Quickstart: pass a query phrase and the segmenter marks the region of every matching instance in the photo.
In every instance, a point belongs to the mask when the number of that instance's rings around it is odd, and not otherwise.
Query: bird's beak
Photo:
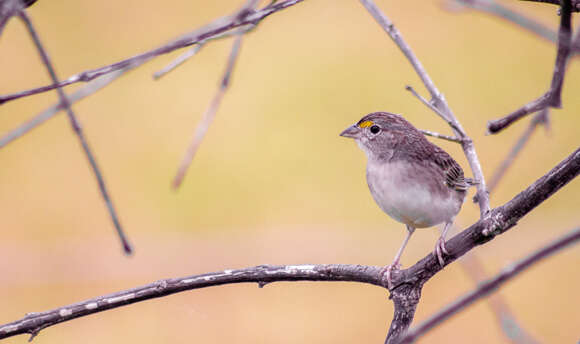
[[[358,138],[360,134],[360,130],[356,125],[352,125],[346,129],[341,133],[340,132],[340,136],[350,138]]]

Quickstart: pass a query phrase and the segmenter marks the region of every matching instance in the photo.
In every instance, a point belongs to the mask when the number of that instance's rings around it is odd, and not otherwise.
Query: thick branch
[[[226,270],[219,272],[174,279],[167,279],[140,287],[100,297],[40,313],[32,313],[17,321],[0,326],[0,339],[27,333],[35,335],[41,330],[55,324],[102,311],[183,291],[227,284],[251,282],[258,283],[262,286],[268,283],[279,281],[346,281],[366,283],[379,286],[387,286],[381,267],[344,265],[299,265],[297,266],[261,266],[238,270]],[[449,254],[444,261],[446,266],[473,248],[490,240],[514,226],[518,220],[577,176],[580,172],[580,148],[545,175],[504,205],[494,209],[485,217],[451,239],[445,244]],[[394,272],[391,296],[395,303],[395,319],[390,330],[389,343],[394,342],[398,335],[406,330],[412,321],[422,286],[442,268],[434,255],[430,252],[427,256],[408,269]]]
[[[462,147],[469,163],[475,179],[479,182],[477,189],[481,218],[490,210],[489,202],[489,198],[487,193],[485,180],[479,160],[472,141],[467,135],[459,122],[452,112],[444,97],[436,87],[424,68],[391,20],[385,16],[372,0],[359,0],[377,22],[395,43],[407,58],[429,92],[432,98],[431,105],[437,109],[436,113],[444,118],[450,125],[454,132],[455,136],[462,139]]]
[[[517,263],[508,265],[496,276],[482,283],[474,290],[446,307],[404,335],[399,342],[400,344],[411,343],[442,322],[478,300],[490,294],[523,271],[558,251],[563,249],[580,240],[580,228],[576,228],[562,237],[541,248]]]
[[[146,62],[158,56],[204,41],[233,29],[250,25],[256,25],[270,15],[292,6],[304,0],[287,0],[277,2],[261,9],[250,13],[244,13],[243,17],[235,16],[227,17],[217,21],[192,33],[184,35],[177,39],[169,43],[149,51],[100,68],[93,69],[76,74],[58,83],[2,96],[0,96],[0,104],[5,102],[43,92],[49,91],[58,87],[62,87],[79,82],[88,82],[98,77],[124,68],[132,64]]]
[[[572,9],[571,0],[562,0],[560,26],[558,36],[558,43],[556,59],[551,84],[549,90],[543,95],[502,118],[488,122],[487,127],[489,133],[493,134],[497,133],[506,128],[519,119],[529,114],[543,109],[547,107],[561,108],[561,94],[567,63],[572,49],[571,16]]]

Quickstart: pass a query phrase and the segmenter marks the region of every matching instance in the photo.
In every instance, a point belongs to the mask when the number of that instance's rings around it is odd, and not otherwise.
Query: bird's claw
[[[390,289],[394,288],[393,287],[392,278],[392,271],[399,271],[401,268],[401,264],[393,262],[395,263],[392,264],[382,268],[381,271],[381,280],[384,280],[385,274],[386,276],[387,288]]]
[[[445,246],[445,241],[443,238],[439,238],[435,247],[434,254],[435,258],[436,256],[441,267],[444,267],[444,263],[443,254],[447,255],[449,254]]]

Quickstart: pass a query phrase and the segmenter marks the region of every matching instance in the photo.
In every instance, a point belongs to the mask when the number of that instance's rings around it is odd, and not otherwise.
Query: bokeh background
[[[339,132],[368,112],[383,110],[404,114],[417,127],[450,134],[448,126],[403,89],[408,84],[427,95],[407,61],[357,1],[307,1],[270,17],[245,38],[230,89],[181,189],[173,192],[169,185],[194,129],[217,88],[232,40],[210,43],[197,56],[157,82],[150,75],[181,53],[165,55],[131,72],[92,97],[74,105],[100,163],[124,225],[137,251],[131,258],[123,255],[88,164],[67,120],[62,114],[0,151],[0,324],[19,319],[27,312],[40,311],[162,279],[261,264],[340,263],[382,265],[390,262],[405,234],[404,227],[387,217],[372,201],[364,179],[365,157],[351,141],[338,137]],[[187,292],[78,319],[41,331],[37,343],[230,343],[382,343],[392,316],[392,305],[383,289],[352,283],[276,283],[260,289],[255,285],[234,285]],[[543,93],[550,82],[555,54],[555,45],[497,18],[470,10],[453,12],[441,1],[418,2],[382,1],[377,2],[400,29],[474,140],[488,179],[529,121],[523,120],[499,135],[485,136],[485,122],[504,115]],[[142,52],[238,9],[244,1],[40,1],[28,10],[62,78]],[[574,247],[537,265],[500,290],[522,324],[540,341],[548,343],[576,342],[580,338],[579,247]],[[491,198],[493,207],[506,202],[578,147],[580,63],[573,59],[566,76],[562,110],[552,111],[552,132],[538,131]],[[489,275],[579,224],[580,184],[574,180],[503,236],[475,250]],[[50,83],[46,72],[21,22],[12,19],[0,38],[0,94]],[[421,341],[427,343],[506,343],[486,302],[480,302],[434,330]],[[420,321],[475,286],[458,264],[452,264],[425,286],[415,321]],[[58,100],[55,91],[15,101],[0,106],[0,129],[3,134]],[[433,249],[438,231],[422,229],[415,234],[401,262],[408,267]],[[556,30],[558,23],[555,6],[505,1],[507,5]],[[477,220],[478,207],[467,201],[457,221],[463,228]],[[471,174],[459,145],[437,141],[445,149]],[[25,344],[25,335],[4,341]]]

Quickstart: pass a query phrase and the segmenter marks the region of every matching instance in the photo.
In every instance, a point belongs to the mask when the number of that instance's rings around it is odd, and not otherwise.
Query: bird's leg
[[[386,273],[387,285],[390,290],[392,287],[391,273],[393,269],[396,270],[394,271],[399,270],[400,266],[399,262],[402,254],[405,248],[408,243],[411,236],[415,230],[415,228],[407,225],[407,235],[397,253],[393,261],[390,265],[386,267],[386,271],[383,271],[383,273]]]
[[[446,222],[439,238],[437,241],[434,251],[434,254],[437,258],[440,265],[442,268],[444,265],[443,254],[449,254],[446,248],[445,247],[445,237],[448,231],[452,224],[452,222]]]

